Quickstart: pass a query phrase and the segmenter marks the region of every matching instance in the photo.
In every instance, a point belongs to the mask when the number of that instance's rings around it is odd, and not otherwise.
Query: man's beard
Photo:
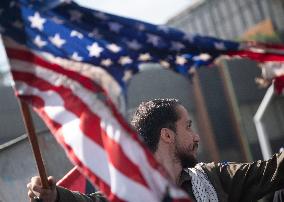
[[[197,159],[193,156],[192,152],[198,147],[198,144],[194,144],[193,148],[189,150],[179,148],[176,144],[175,152],[175,156],[178,161],[180,161],[181,164],[183,168],[189,168],[193,167],[198,163]]]

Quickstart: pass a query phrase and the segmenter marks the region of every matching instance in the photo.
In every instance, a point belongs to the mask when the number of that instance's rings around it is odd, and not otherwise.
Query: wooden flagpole
[[[206,104],[203,95],[200,83],[200,79],[197,71],[196,70],[193,76],[193,89],[196,108],[199,129],[201,133],[201,138],[204,143],[206,147],[206,152],[208,152],[211,161],[218,162],[220,161],[220,155],[219,153],[217,144],[214,138],[215,137],[212,126],[211,121],[208,114]]]
[[[19,99],[19,103],[21,111],[25,126],[29,139],[32,149],[36,162],[37,167],[42,184],[42,188],[47,189],[49,188],[48,180],[47,177],[43,161],[40,150],[38,142],[36,135],[34,126],[29,108],[27,104]]]
[[[243,157],[243,161],[248,162],[252,161],[252,156],[250,150],[249,143],[246,136],[243,131],[241,123],[241,118],[240,111],[232,81],[232,80],[229,73],[228,68],[226,64],[226,60],[221,58],[218,64],[218,69],[220,76],[221,79],[223,83],[222,85],[224,90],[225,96],[226,99],[229,107],[229,110],[231,121],[233,125],[233,129],[235,133],[237,139],[239,143],[241,154]]]

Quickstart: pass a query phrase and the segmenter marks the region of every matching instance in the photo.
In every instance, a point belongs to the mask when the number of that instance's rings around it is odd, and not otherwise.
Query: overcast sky
[[[74,0],[84,6],[122,16],[129,17],[156,24],[163,24],[170,18],[174,16],[179,12],[187,8],[190,4],[200,0]]]

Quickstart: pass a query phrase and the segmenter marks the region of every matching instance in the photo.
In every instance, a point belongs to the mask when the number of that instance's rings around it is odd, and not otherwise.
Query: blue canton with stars
[[[163,25],[154,25],[136,20],[117,16],[82,7],[71,1],[60,3],[54,1],[45,1],[21,0],[17,1],[1,0],[0,5],[0,31],[2,35],[10,37],[20,44],[23,44],[34,50],[48,52],[56,56],[73,60],[92,64],[103,68],[111,74],[119,83],[124,89],[127,78],[139,71],[139,64],[151,62],[158,63],[167,68],[170,68],[177,72],[187,75],[191,66],[200,66],[210,64],[216,57],[225,52],[238,50],[239,43],[212,38],[189,34]]]

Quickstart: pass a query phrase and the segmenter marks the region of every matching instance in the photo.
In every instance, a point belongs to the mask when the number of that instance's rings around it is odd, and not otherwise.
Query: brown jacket
[[[276,191],[284,186],[284,152],[275,155],[268,161],[258,161],[251,163],[211,163],[203,164],[202,167],[206,173],[210,181],[216,190],[219,202],[251,202],[256,201],[269,193]],[[95,193],[91,195],[86,195],[76,192],[72,192],[63,188],[57,187],[59,199],[58,202],[103,202],[108,201],[99,193]],[[190,181],[190,177],[186,172],[182,172],[179,185],[189,194],[195,202]]]

